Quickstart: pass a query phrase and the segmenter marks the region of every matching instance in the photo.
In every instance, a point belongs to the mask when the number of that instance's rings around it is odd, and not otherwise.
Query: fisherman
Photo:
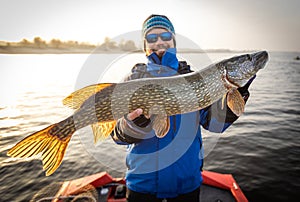
[[[203,151],[200,125],[204,128],[212,132],[223,133],[238,117],[227,107],[222,108],[222,100],[219,101],[210,106],[199,111],[186,114],[177,115],[170,117],[170,128],[165,137],[159,138],[154,135],[148,135],[152,133],[152,118],[144,116],[142,109],[137,109],[118,120],[115,128],[111,134],[112,138],[119,144],[129,144],[129,152],[125,162],[128,168],[126,176],[127,190],[127,201],[132,202],[179,201],[198,202],[202,180],[201,172],[203,164]],[[142,35],[144,42],[144,50],[148,59],[148,64],[139,63],[134,66],[131,75],[125,80],[130,80],[142,78],[172,76],[176,74],[184,74],[192,72],[189,65],[184,61],[178,61],[176,54],[176,47],[175,30],[170,20],[165,15],[151,15],[143,22]],[[174,141],[176,137],[181,135],[191,140],[189,145],[176,144],[173,148],[169,145]],[[246,103],[249,96],[248,88],[253,79],[251,79],[245,86],[238,89]],[[169,146],[171,147],[171,151],[167,155],[163,154],[163,150]],[[191,127],[194,123],[196,130]],[[174,158],[174,162],[168,160]],[[184,131],[180,129],[184,127]]]

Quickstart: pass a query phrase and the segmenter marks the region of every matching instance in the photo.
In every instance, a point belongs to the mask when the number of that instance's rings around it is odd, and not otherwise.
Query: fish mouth
[[[259,51],[261,52],[254,53],[251,55],[254,60],[255,58],[255,62],[257,63],[256,67],[259,69],[263,69],[269,58],[269,56],[267,52],[268,51]]]
[[[243,86],[247,83],[247,81],[253,77],[259,70],[264,68],[269,58],[267,51],[260,51],[250,54],[243,55],[241,56],[237,56],[236,61],[237,61],[241,63],[236,66],[239,66],[239,70],[235,69],[235,66],[233,65],[227,67],[225,72],[223,76],[223,80],[226,81],[226,86],[227,88],[231,87],[235,87],[235,88]],[[230,59],[228,60],[232,60],[234,59]],[[234,60],[233,63],[235,62]],[[240,57],[240,61],[239,60]]]

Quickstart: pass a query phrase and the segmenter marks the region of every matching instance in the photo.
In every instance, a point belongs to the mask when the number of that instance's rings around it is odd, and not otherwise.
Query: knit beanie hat
[[[173,26],[171,22],[166,16],[162,15],[151,14],[145,21],[144,20],[142,31],[143,36],[144,38],[147,33],[147,32],[154,28],[162,28],[166,29],[175,35],[175,31]]]
[[[174,36],[175,34],[175,30],[172,23],[171,22],[166,16],[162,15],[152,14],[144,21],[142,29],[142,37],[144,38],[149,31],[154,28],[163,28],[167,30],[173,34]],[[147,55],[146,47],[146,43],[144,39],[144,50],[146,53]],[[174,45],[176,48],[176,41],[173,37]]]

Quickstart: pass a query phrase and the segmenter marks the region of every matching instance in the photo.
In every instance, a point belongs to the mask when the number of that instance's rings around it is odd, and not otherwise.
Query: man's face
[[[146,54],[149,55],[153,52],[154,52],[160,57],[162,57],[165,52],[168,48],[173,48],[175,47],[173,37],[172,38],[172,39],[167,41],[162,39],[161,37],[158,37],[156,42],[150,43],[145,39],[146,49]],[[154,28],[148,32],[146,36],[152,34],[158,34],[158,35],[169,31],[163,28]]]

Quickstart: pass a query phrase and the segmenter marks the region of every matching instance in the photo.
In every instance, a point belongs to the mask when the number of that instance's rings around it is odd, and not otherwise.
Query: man
[[[127,190],[127,201],[132,202],[179,201],[198,202],[202,180],[201,171],[203,165],[202,150],[202,141],[200,125],[209,131],[221,133],[233,123],[238,117],[230,111],[228,107],[222,108],[221,100],[211,106],[196,112],[172,116],[170,118],[170,129],[164,138],[158,138],[153,134],[151,117],[144,117],[142,109],[137,109],[118,120],[117,124],[111,136],[118,144],[129,144],[129,151],[126,161],[128,169],[126,176]],[[142,78],[172,76],[192,72],[186,62],[178,60],[176,56],[176,48],[175,31],[171,22],[166,16],[160,15],[151,15],[144,21],[142,30],[144,42],[144,50],[148,59],[148,64],[136,64],[132,70],[132,74],[125,80],[130,80]],[[249,95],[248,88],[251,82],[251,80],[246,86],[239,89],[246,102]]]

